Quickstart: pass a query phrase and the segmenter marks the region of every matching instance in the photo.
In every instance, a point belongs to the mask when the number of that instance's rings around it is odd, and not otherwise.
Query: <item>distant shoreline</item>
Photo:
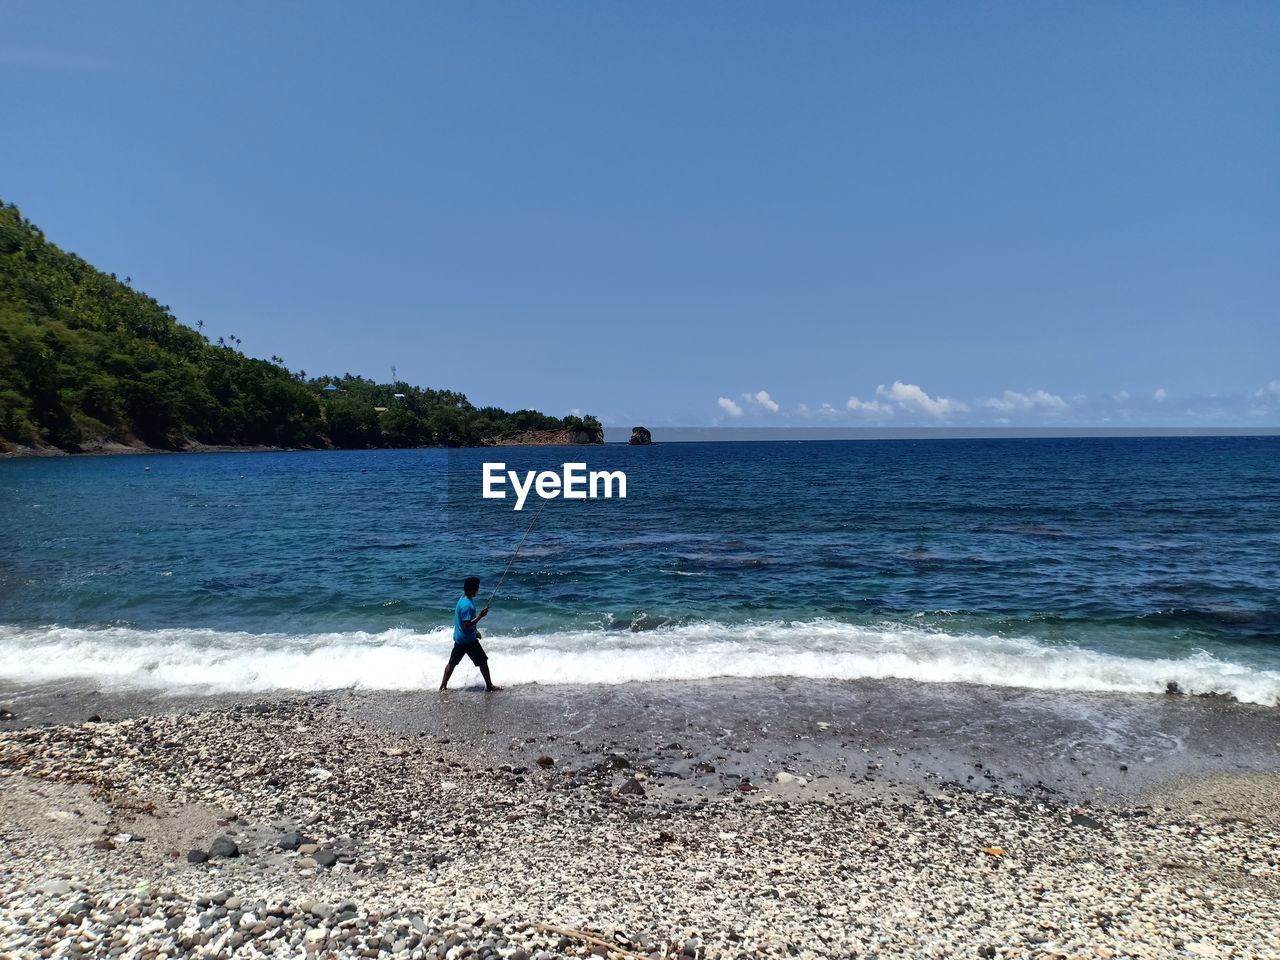
[[[545,446],[569,446],[573,447],[596,446],[601,444],[547,443],[521,443],[509,441],[466,445],[425,445],[409,447],[288,447],[260,445],[248,445],[244,446],[195,444],[179,449],[156,448],[143,445],[136,446],[114,442],[97,445],[93,448],[71,451],[55,447],[18,446],[12,449],[0,451],[0,459],[57,459],[67,457],[89,457],[234,453],[274,453],[355,452],[379,450],[438,449],[477,449],[493,447]]]
[[[812,442],[886,440],[981,440],[1227,438],[1280,438],[1280,427],[1246,428],[1038,428],[973,429],[969,428],[883,428],[733,427],[654,427],[654,444],[725,442]],[[408,447],[288,447],[264,445],[221,445],[194,443],[179,449],[160,448],[109,441],[96,442],[87,449],[71,451],[51,446],[15,445],[0,451],[0,459],[42,459],[46,458],[170,454],[313,452],[418,449],[469,449],[532,446],[590,447],[595,446],[627,446],[631,428],[605,428],[604,444],[496,441],[464,445],[424,445]]]

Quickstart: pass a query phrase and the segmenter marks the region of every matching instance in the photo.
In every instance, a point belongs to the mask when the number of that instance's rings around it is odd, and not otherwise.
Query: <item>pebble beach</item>
[[[899,750],[845,729],[838,742],[856,761],[835,772],[821,738],[785,733],[796,749],[772,753],[765,744],[648,728],[630,737],[513,729],[501,699],[463,690],[443,697],[344,693],[187,703],[134,715],[25,724],[15,715],[0,734],[0,958],[344,957],[475,958],[630,957],[1280,957],[1280,780],[1274,772],[1205,773],[1147,785],[1136,795],[1051,789],[1013,790],[925,775],[912,781],[883,762]]]

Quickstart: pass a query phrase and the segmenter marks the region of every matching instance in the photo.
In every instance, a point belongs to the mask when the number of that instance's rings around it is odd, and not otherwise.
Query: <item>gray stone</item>
[[[277,844],[278,848],[287,851],[296,851],[306,840],[301,834],[295,831],[290,831],[282,835]]]
[[[210,857],[225,858],[232,858],[239,857],[241,852],[236,842],[226,835],[222,835],[215,839],[211,845],[208,852]]]

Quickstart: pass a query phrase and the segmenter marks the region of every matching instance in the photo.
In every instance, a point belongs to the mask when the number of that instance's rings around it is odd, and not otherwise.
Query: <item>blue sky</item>
[[[1,33],[0,192],[59,243],[170,304],[181,320],[312,373],[352,373],[464,390],[476,403],[593,412],[616,424],[875,424],[1280,425],[1280,6],[1273,3],[343,4],[9,4]]]

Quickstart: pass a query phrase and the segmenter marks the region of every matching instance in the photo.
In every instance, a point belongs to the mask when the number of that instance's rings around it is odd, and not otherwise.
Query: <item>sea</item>
[[[98,688],[221,692],[357,688],[412,690],[436,687],[452,642],[452,611],[465,576],[478,575],[492,611],[482,627],[496,682],[507,686],[648,683],[725,678],[876,679],[1155,696],[1174,684],[1186,694],[1220,694],[1258,705],[1280,703],[1280,436],[707,442],[604,446],[184,454],[0,460],[0,679],[17,685],[78,680]],[[482,498],[483,464],[501,461],[510,471],[560,471],[566,461],[627,475],[627,497],[515,501]],[[454,684],[479,684],[475,668],[464,660]]]

